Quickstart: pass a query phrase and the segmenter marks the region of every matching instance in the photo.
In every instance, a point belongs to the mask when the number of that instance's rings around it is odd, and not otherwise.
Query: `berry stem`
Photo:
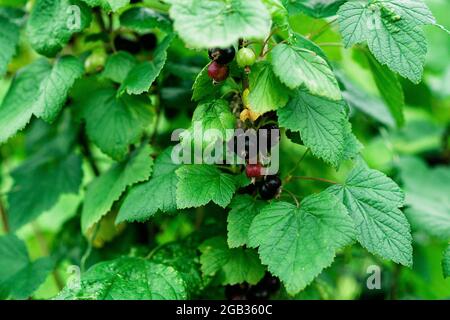
[[[298,209],[299,206],[300,208],[300,204],[296,196],[290,191],[286,189],[283,189],[283,192],[285,192],[289,195],[291,196],[295,203]]]
[[[278,30],[278,28],[274,28],[269,35],[265,40],[263,43],[262,48],[260,54],[260,56],[261,58],[265,56],[266,52],[266,48],[268,43],[272,37]]]

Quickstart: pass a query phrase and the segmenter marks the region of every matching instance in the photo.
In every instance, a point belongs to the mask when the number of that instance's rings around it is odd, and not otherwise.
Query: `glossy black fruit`
[[[273,175],[271,176],[267,176],[265,181],[264,182],[268,189],[278,191],[278,190],[281,186],[282,182],[280,178],[277,176]]]
[[[150,51],[154,50],[156,48],[157,44],[157,38],[155,34],[153,33],[147,33],[149,34],[145,34],[140,37],[140,44],[143,50]]]
[[[114,40],[114,45],[116,50],[119,51],[126,51],[132,54],[138,54],[141,49],[141,47],[139,43],[126,38],[121,36],[117,36]]]
[[[231,47],[223,49],[221,48],[212,48],[208,50],[208,54],[210,59],[224,65],[230,63],[234,58],[236,53],[234,47],[231,46]]]
[[[269,200],[273,199],[276,195],[278,191],[279,190],[274,190],[269,187],[264,183],[260,186],[259,190],[259,194],[263,200]]]

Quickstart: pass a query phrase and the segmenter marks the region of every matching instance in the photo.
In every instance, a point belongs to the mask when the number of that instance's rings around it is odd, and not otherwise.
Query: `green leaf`
[[[214,84],[210,77],[208,75],[208,68],[209,64],[207,64],[197,76],[192,87],[193,91],[192,96],[192,100],[199,101],[207,98],[211,98],[215,96],[220,90],[222,83]]]
[[[406,195],[405,201],[408,206],[406,213],[411,222],[417,229],[422,230],[431,235],[444,239],[450,239],[450,203],[448,196],[450,193],[450,186],[448,182],[450,179],[450,169],[444,167],[428,168],[425,163],[418,158],[412,157],[406,157],[401,159],[399,165],[401,177]]]
[[[278,44],[272,51],[272,63],[274,72],[285,85],[292,89],[305,85],[312,94],[326,97],[335,100],[341,99],[341,95],[336,78],[325,60],[312,51],[294,45],[282,44]]]
[[[179,179],[176,192],[177,206],[180,209],[195,207],[199,207],[207,204],[211,201],[224,208],[229,204],[236,188],[233,176],[221,172],[217,167],[210,165],[185,165],[178,169],[176,173]]]
[[[59,300],[179,300],[187,298],[186,286],[180,274],[173,267],[161,264],[150,262],[141,258],[127,257],[123,257],[110,261],[101,262],[91,267],[86,273],[82,275],[80,287],[68,285],[56,298]]]
[[[62,195],[67,194],[77,194],[79,190],[83,176],[82,167],[82,160],[79,155],[73,153],[55,154],[48,149],[42,149],[41,152],[29,158],[11,173],[14,183],[7,197],[9,206],[8,214],[10,227],[12,230],[16,230],[36,218],[44,212],[52,208],[59,200]]]
[[[266,204],[264,201],[255,200],[254,198],[249,195],[237,195],[230,204],[231,209],[228,215],[227,223],[228,235],[227,241],[230,248],[234,248],[246,245],[248,245],[248,234],[250,226],[255,216],[260,213],[260,212]]]
[[[81,63],[77,58],[70,56],[65,56],[58,59],[53,67],[44,59],[40,59],[27,66],[18,73],[0,107],[0,142],[4,142],[14,135],[18,131],[23,129],[30,120],[33,114],[50,122],[54,120],[59,113],[67,98],[68,93],[77,78],[81,76],[83,72],[83,67]]]
[[[29,17],[27,25],[27,35],[32,47],[40,54],[50,57],[54,56],[67,44],[74,33],[79,32],[88,26],[91,21],[91,14],[89,9],[82,3],[76,0],[37,0],[34,5]]]
[[[249,100],[252,111],[260,113],[263,113],[284,107],[288,101],[289,97],[289,89],[283,85],[275,74],[269,62],[261,62],[256,64],[252,67],[252,71],[249,76],[249,90],[250,88]]]
[[[33,114],[33,106],[39,93],[40,88],[40,84],[48,74],[51,67],[48,62],[43,59],[39,59],[19,71],[13,81],[0,107],[0,142],[5,142],[17,132],[25,127],[30,120]]]
[[[252,38],[263,39],[269,34],[271,25],[270,15],[263,3],[259,0],[245,1],[247,0],[235,0],[231,1],[221,0],[204,1],[200,0],[182,0],[180,1],[173,1],[170,11],[170,15],[174,22],[174,27],[182,39],[190,46],[199,48],[222,47],[226,47],[236,44],[240,38]]]
[[[7,70],[7,67],[10,61],[16,52],[16,48],[19,41],[20,35],[20,31],[18,26],[10,21],[5,17],[0,16],[0,77],[3,77]]]
[[[143,33],[147,32],[155,28],[160,28],[166,31],[170,31],[172,27],[171,28],[171,23],[167,16],[164,15],[149,8],[141,7],[135,7],[127,10],[121,14],[120,18],[120,22],[121,26],[125,27],[138,32]]]
[[[162,42],[155,51],[152,61],[141,62],[130,70],[122,84],[118,92],[122,95],[125,91],[129,94],[140,94],[146,92],[150,89],[151,85],[157,78],[164,66],[167,58],[167,50],[171,43],[173,36],[169,34]]]
[[[111,11],[115,12],[124,7],[130,3],[130,0],[81,0],[83,1],[87,4],[92,7],[96,7],[99,6],[103,9],[107,11]]]
[[[390,9],[403,18],[411,20],[421,24],[435,24],[436,21],[432,13],[423,0],[379,0],[385,7]]]
[[[193,125],[186,131],[181,134],[183,143],[188,144],[195,143],[204,147],[212,146],[219,141],[228,141],[231,137],[232,133],[227,132],[227,130],[231,130],[235,128],[236,119],[230,109],[230,107],[227,101],[222,99],[218,99],[205,102],[199,104],[194,112],[192,119]],[[216,130],[218,131],[212,131],[212,129]]]
[[[201,255],[200,259],[202,272],[206,276],[214,276],[215,274],[219,274],[219,279],[223,285],[232,285],[247,282],[250,284],[257,284],[263,277],[265,273],[265,269],[262,265],[255,250],[241,248],[233,249],[229,249],[226,240],[220,236],[206,240],[200,247]]]
[[[450,246],[449,244],[447,248],[444,252],[442,264],[443,265],[443,269],[444,277],[446,278],[450,277]]]
[[[150,180],[144,183],[132,187],[129,193],[126,197],[121,207],[115,223],[120,223],[124,221],[146,221],[160,210],[163,212],[175,212],[177,208],[176,201],[176,188],[178,179],[175,171],[181,166],[173,163],[171,156],[172,148],[169,148],[156,158],[154,166],[154,172]]]
[[[405,216],[398,208],[403,205],[404,195],[400,188],[390,179],[381,172],[367,168],[361,161],[352,171],[344,184],[330,187],[328,191],[338,196],[347,208],[353,220],[356,227],[358,241],[369,251],[382,257],[407,266],[412,266],[412,251],[410,226]]]
[[[336,197],[326,192],[305,197],[299,208],[287,202],[274,202],[264,208],[254,219],[251,225],[249,234],[250,245],[254,247],[259,246],[259,253],[262,263],[267,265],[270,272],[280,278],[284,283],[287,290],[290,294],[296,294],[307,286],[325,268],[331,265],[338,250],[351,243],[355,235],[354,226],[345,208]]]
[[[123,51],[120,51],[109,56],[106,62],[102,75],[106,78],[111,80],[117,83],[123,83],[127,76],[130,71],[135,67],[138,62],[134,56],[127,52]]]
[[[364,113],[379,122],[389,127],[395,127],[395,121],[392,116],[390,112],[382,99],[377,96],[368,93],[358,85],[349,79],[341,73],[338,73],[338,77],[344,88],[342,91],[343,98],[350,106]]]
[[[83,65],[79,59],[72,56],[66,56],[57,60],[56,63],[50,72],[40,85],[40,91],[34,106],[34,114],[48,122],[52,122],[57,117],[67,98],[69,91],[72,87],[76,79],[80,78],[84,71]]]
[[[178,271],[186,284],[186,286],[189,290],[189,296],[200,294],[204,286],[201,270],[201,265],[199,259],[199,254],[196,241],[189,241],[190,237],[177,242],[164,245],[154,252],[151,258],[151,262],[159,263],[172,266]]]
[[[342,160],[346,141],[346,135],[347,131],[346,127],[347,119],[345,112],[345,103],[342,101],[332,101],[321,97],[315,96],[303,90],[297,90],[296,94],[285,107],[277,111],[280,126],[284,127],[293,131],[299,131],[305,146],[309,147],[314,155],[321,158],[335,167],[338,167],[341,160]]]
[[[84,233],[96,223],[105,215],[110,211],[114,203],[119,200],[121,196],[129,186],[144,181],[148,180],[152,172],[153,164],[153,160],[150,155],[152,151],[149,146],[144,146],[132,153],[128,160],[114,165],[108,170],[91,182],[87,189],[83,206],[81,219],[82,229]]]
[[[146,127],[151,123],[153,116],[153,109],[150,103],[150,98],[143,96],[131,96],[125,95],[117,98],[115,89],[100,89],[92,92],[90,96],[83,102],[81,115],[86,121],[86,128],[89,138],[105,153],[116,160],[123,160],[128,153],[130,145],[139,141]]]
[[[391,1],[383,1],[368,5],[366,2],[356,1],[345,3],[338,12],[341,32],[343,36],[344,43],[347,47],[353,44],[367,41],[369,48],[379,62],[386,65],[392,70],[416,83],[420,82],[422,76],[426,53],[427,53],[427,45],[423,30],[420,28],[421,20],[409,19],[409,15],[413,15],[415,8],[409,8],[405,7],[401,4],[393,5]],[[402,11],[397,7],[403,7]],[[400,18],[395,15],[398,14]]]
[[[317,19],[331,16],[335,15],[340,6],[348,0],[330,0],[326,1],[308,0],[282,0],[284,4],[290,15],[294,15],[303,12],[308,15]]]
[[[29,257],[27,249],[23,241],[22,241],[14,235],[10,234],[0,237],[0,267],[0,299],[26,299],[34,293],[46,279],[49,274],[53,269],[54,263],[50,258],[41,258],[32,262]]]

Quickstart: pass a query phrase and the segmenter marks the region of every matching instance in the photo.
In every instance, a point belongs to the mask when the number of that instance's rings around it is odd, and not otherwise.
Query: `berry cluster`
[[[208,68],[208,74],[211,79],[216,82],[221,82],[227,79],[229,73],[229,69],[228,64],[234,60],[235,54],[235,50],[233,46],[224,49],[218,48],[213,48],[208,50],[209,57],[212,61]]]
[[[267,300],[274,294],[278,291],[280,287],[280,283],[278,279],[272,276],[268,272],[264,277],[258,284],[254,285],[250,285],[246,283],[230,286],[225,286],[225,294],[227,299],[232,300]]]
[[[136,40],[131,39],[120,35],[114,38],[114,46],[117,51],[126,51],[132,54],[136,54],[142,51],[151,51],[155,49],[157,45],[157,36],[153,33],[147,33],[147,34],[136,36]]]

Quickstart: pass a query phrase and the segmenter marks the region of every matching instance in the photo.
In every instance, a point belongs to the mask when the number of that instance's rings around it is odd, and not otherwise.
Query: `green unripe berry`
[[[254,64],[256,60],[256,56],[253,50],[245,47],[239,50],[236,57],[238,66],[242,68],[253,65]]]
[[[101,49],[97,49],[92,52],[92,53],[85,61],[85,71],[88,73],[95,73],[99,71],[104,67],[106,60],[106,53]]]

